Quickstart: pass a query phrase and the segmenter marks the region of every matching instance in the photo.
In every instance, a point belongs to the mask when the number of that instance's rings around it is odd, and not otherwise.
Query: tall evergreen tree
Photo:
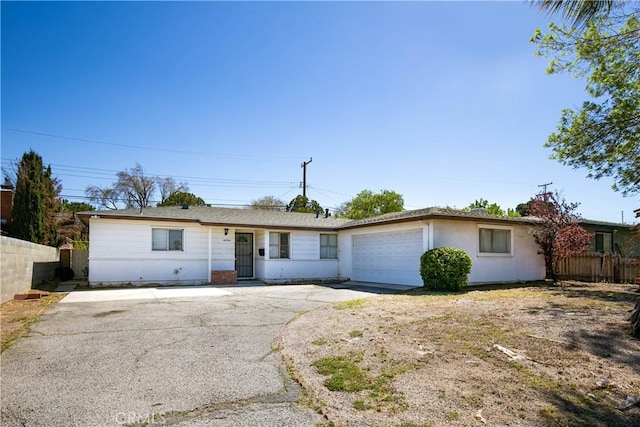
[[[43,244],[51,246],[58,246],[59,240],[58,230],[59,224],[59,219],[57,215],[62,209],[61,202],[58,197],[62,187],[58,178],[53,177],[50,165],[44,169],[43,190],[45,209],[45,238]]]
[[[14,204],[12,212],[13,224],[11,230],[11,235],[16,238],[36,243],[44,243],[46,236],[46,219],[45,184],[45,176],[42,159],[38,154],[33,151],[29,151],[23,155],[18,167],[14,200]]]

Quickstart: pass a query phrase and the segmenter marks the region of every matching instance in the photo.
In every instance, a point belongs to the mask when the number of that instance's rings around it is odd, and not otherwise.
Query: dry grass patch
[[[1,336],[1,353],[8,348],[19,338],[28,334],[32,325],[36,323],[40,320],[41,315],[53,305],[60,301],[67,294],[51,294],[39,299],[27,300],[20,301],[12,300],[8,301],[0,306]]]
[[[383,296],[312,311],[290,323],[281,337],[282,353],[311,396],[334,425],[356,426],[443,425],[481,425],[484,419],[488,425],[579,426],[640,425],[640,408],[622,412],[615,408],[628,395],[640,395],[640,342],[625,334],[626,322],[636,286],[568,283],[563,288],[521,287],[510,289],[476,290],[463,293],[433,295],[418,291],[411,295]],[[513,360],[495,345],[521,355],[523,360]],[[336,372],[340,374],[343,387],[333,387]],[[334,367],[334,372],[320,367],[325,361]],[[359,387],[346,386],[353,379]]]

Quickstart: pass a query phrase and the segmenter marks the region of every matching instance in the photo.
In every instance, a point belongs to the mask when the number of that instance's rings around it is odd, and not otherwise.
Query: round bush
[[[421,256],[420,271],[423,282],[425,288],[438,291],[459,291],[468,284],[468,276],[471,270],[472,260],[466,252],[458,248],[439,247],[426,252]]]
[[[55,269],[55,276],[59,278],[63,281],[73,280],[74,276],[74,272],[71,268],[67,267],[60,267]]]

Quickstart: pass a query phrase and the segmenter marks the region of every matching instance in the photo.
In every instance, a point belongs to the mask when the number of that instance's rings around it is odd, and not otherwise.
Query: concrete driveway
[[[313,426],[318,420],[312,412],[298,404],[302,393],[285,372],[272,345],[280,328],[298,314],[320,306],[346,300],[371,296],[384,291],[367,288],[359,290],[304,285],[300,286],[258,286],[215,288],[211,287],[88,291],[73,292],[49,311],[33,329],[31,337],[21,339],[3,354],[1,362],[2,426],[103,426],[136,425],[223,426]]]

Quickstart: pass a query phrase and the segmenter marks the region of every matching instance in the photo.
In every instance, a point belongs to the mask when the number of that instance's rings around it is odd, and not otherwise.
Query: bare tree
[[[119,192],[128,208],[136,208],[141,209],[151,206],[153,195],[156,189],[156,178],[144,175],[144,170],[140,164],[136,163],[135,167],[118,172],[117,175],[118,180],[115,184],[114,188]]]
[[[172,177],[156,177],[156,182],[160,195],[161,203],[164,203],[168,197],[175,193],[180,192],[187,193],[189,190],[188,184],[183,182],[178,184]]]
[[[284,211],[286,204],[285,202],[271,195],[268,195],[252,201],[250,205],[250,209],[267,210]]]
[[[627,235],[623,235],[616,238],[616,242],[617,250],[622,258],[632,258],[635,253],[637,248],[640,247],[640,237],[637,237],[632,234]]]
[[[188,191],[188,183],[177,183],[173,178],[169,177],[150,176],[146,175],[143,168],[140,164],[136,163],[135,167],[123,170],[117,173],[117,181],[110,187],[88,186],[85,191],[90,201],[100,208],[111,209],[118,209],[122,207],[141,209],[152,206],[157,200],[153,200],[159,190],[162,203],[173,194]]]
[[[98,186],[89,186],[85,189],[85,193],[89,199],[91,203],[95,204],[98,208],[102,208],[112,210],[118,209],[120,207],[119,202],[120,204],[121,198],[119,192],[114,188],[106,187],[102,188]]]

